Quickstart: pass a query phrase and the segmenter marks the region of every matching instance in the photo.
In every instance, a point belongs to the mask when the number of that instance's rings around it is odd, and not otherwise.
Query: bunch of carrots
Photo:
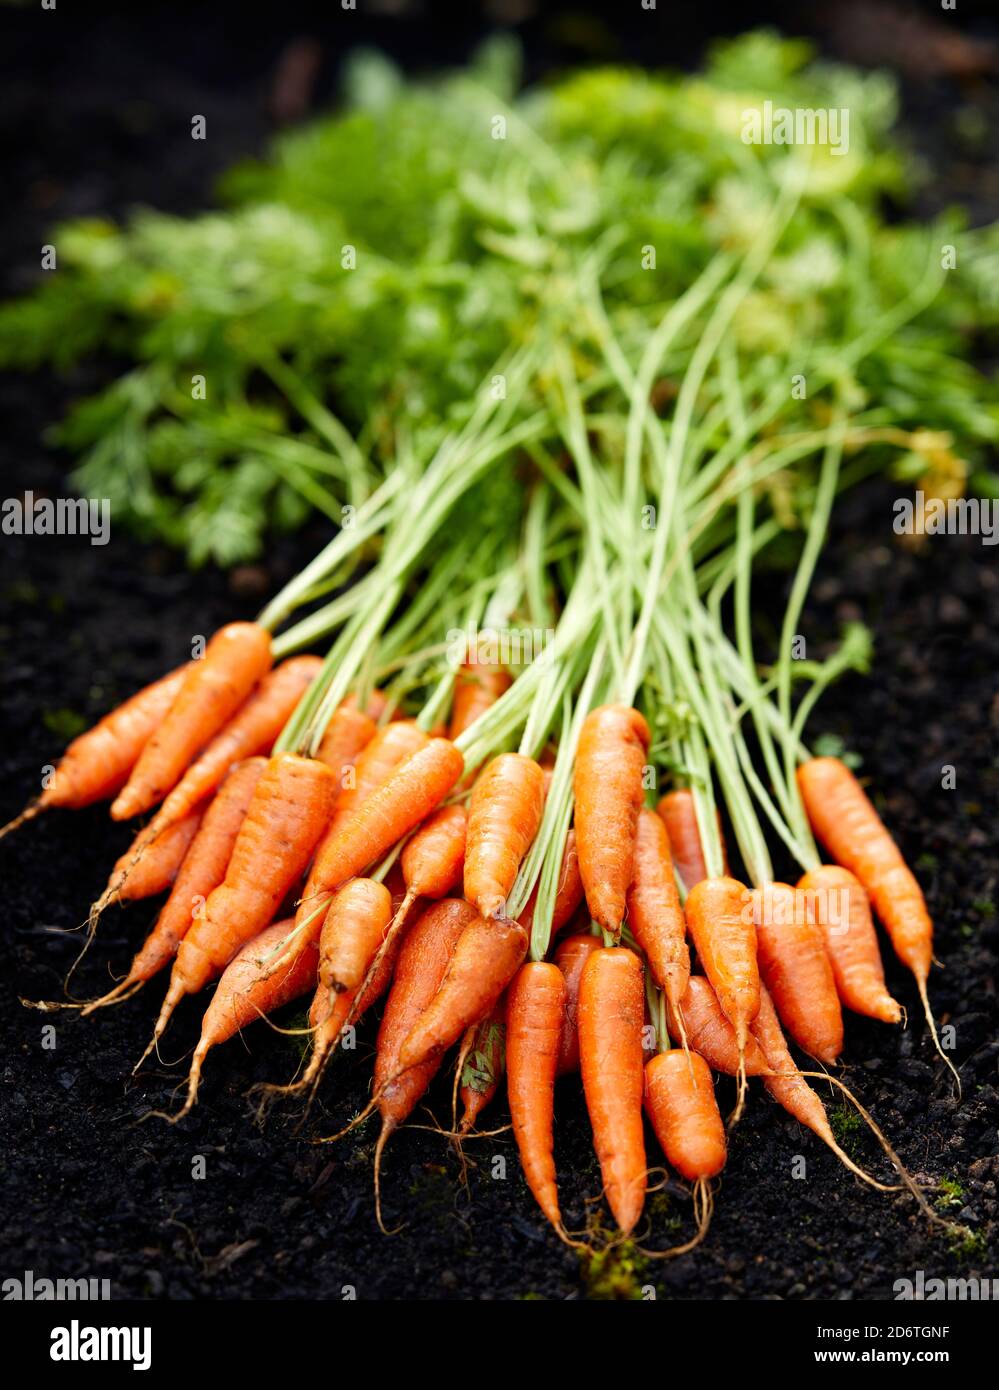
[[[539,756],[504,750],[482,759],[483,738],[529,682],[497,666],[465,662],[455,674],[449,722],[427,731],[375,691],[339,702],[309,753],[275,749],[294,712],[321,677],[321,659],[302,655],[272,665],[272,639],[264,626],[233,622],[215,634],[201,657],[140,691],[71,744],[40,796],[13,825],[54,808],[76,809],[111,797],[111,817],[122,822],[151,812],[91,912],[90,933],[108,905],[169,893],[152,929],[121,982],[101,999],[39,1006],[78,1009],[85,1015],[128,998],[167,968],[170,978],[149,1047],[158,1044],[176,1007],[214,982],[178,1119],[194,1105],[207,1052],[295,998],[311,994],[309,1059],[301,1077],[267,1094],[312,1094],[342,1036],[383,997],[370,1104],[381,1116],[375,1181],[387,1139],[411,1114],[452,1047],[457,1049],[458,1141],[474,1134],[505,1073],[512,1126],[528,1185],[549,1222],[566,1242],[554,1164],[554,1082],[565,1073],[580,1072],[606,1198],[621,1233],[633,1232],[642,1213],[650,1167],[643,1112],[667,1163],[693,1188],[698,1232],[672,1255],[697,1243],[708,1226],[714,1180],[726,1162],[727,1140],[712,1073],[738,1077],[740,1110],[747,1076],[760,1076],[771,1095],[855,1171],[875,1184],[837,1145],[821,1100],[791,1056],[784,1032],[818,1064],[834,1067],[843,1043],[842,1007],[894,1024],[902,1012],[886,989],[871,904],[924,996],[932,955],[932,926],[918,885],[854,774],[835,758],[809,758],[797,768],[797,787],[808,819],[833,861],[807,872],[797,887],[770,883],[750,889],[728,874],[717,818],[690,787],[645,805],[651,730],[641,711],[625,702],[592,703],[603,666],[598,648],[558,744],[548,741]]]
[[[793,238],[809,192],[809,164],[790,160],[779,178],[762,173],[753,229],[718,250],[683,290],[639,319],[608,313],[600,272],[606,246],[588,246],[551,278],[543,312],[498,360],[464,410],[424,432],[386,426],[394,465],[362,491],[332,542],[251,621],[223,626],[197,658],[145,688],[75,741],[13,828],[45,812],[110,800],[113,820],[142,822],[88,916],[87,946],[110,906],[168,893],[151,932],[119,984],[101,998],[42,1003],[91,1015],[123,1002],[170,969],[147,1055],[188,999],[214,985],[177,1120],[195,1105],[207,1053],[253,1022],[310,993],[308,1058],[300,1075],[264,1087],[259,1106],[316,1094],[344,1036],[381,1004],[370,1105],[382,1118],[374,1175],[379,1218],[382,1153],[454,1049],[455,1143],[476,1135],[503,1079],[526,1182],[562,1240],[582,1240],[563,1223],[553,1148],[555,1079],[580,1072],[607,1201],[622,1234],[636,1231],[651,1171],[665,1163],[691,1185],[697,1229],[681,1250],[702,1239],[751,1076],[860,1177],[884,1188],[838,1148],[814,1076],[836,1085],[847,1009],[897,1027],[905,1014],[886,986],[874,916],[914,979],[931,1036],[944,1060],[927,996],[934,934],[921,889],[863,788],[841,760],[814,756],[803,738],[824,686],[869,657],[859,628],[824,662],[795,660],[794,639],[837,494],[890,457],[944,446],[869,402],[862,367],[924,312],[945,283],[936,270],[895,305],[845,316],[837,342],[763,365],[740,347],[738,330]],[[752,580],[757,557],[789,528],[802,542],[771,662],[754,651]],[[446,632],[502,632],[524,621],[550,638],[523,660],[493,650],[452,650]],[[831,216],[822,228],[842,240],[861,305],[869,272],[864,245]],[[316,400],[307,409],[353,465],[363,449]],[[767,837],[775,837],[802,872],[794,885],[776,878]],[[734,1076],[737,1096],[726,1126],[714,1090],[714,1074]],[[926,1211],[924,1196],[862,1107],[903,1184]],[[807,407],[786,385],[808,368]],[[334,635],[324,657],[299,654]],[[646,1116],[661,1155],[647,1148]],[[814,1062],[799,1067],[788,1042]]]

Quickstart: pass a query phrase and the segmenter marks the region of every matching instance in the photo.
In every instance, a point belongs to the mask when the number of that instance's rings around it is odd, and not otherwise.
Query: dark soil
[[[621,1260],[588,1270],[549,1234],[523,1183],[509,1133],[471,1145],[468,1190],[445,1140],[411,1128],[392,1139],[383,1174],[387,1219],[406,1228],[391,1240],[376,1230],[371,1191],[372,1125],[332,1148],[308,1142],[341,1126],[365,1101],[370,1076],[372,1027],[331,1068],[320,1106],[300,1133],[278,1112],[259,1130],[244,1099],[252,1082],[285,1079],[297,1066],[298,1042],[258,1026],[209,1058],[200,1107],[178,1128],[140,1119],[151,1106],[168,1108],[198,1028],[198,1008],[181,1009],[159,1064],[129,1081],[163,991],[159,983],[117,1011],[82,1022],[21,1009],[17,997],[57,998],[80,939],[75,929],[129,835],[98,810],[47,816],[0,845],[6,928],[2,935],[5,1173],[0,1272],[111,1278],[114,1296],[339,1298],[352,1285],[361,1299],[634,1296],[645,1283],[674,1298],[890,1299],[896,1278],[994,1272],[999,1146],[997,1139],[996,965],[999,954],[996,705],[999,656],[999,576],[993,552],[973,538],[936,537],[917,555],[899,548],[891,532],[891,493],[874,486],[840,507],[802,628],[814,656],[848,618],[863,617],[876,635],[873,671],[845,681],[822,702],[811,729],[841,735],[925,887],[938,932],[932,998],[940,1023],[953,1025],[964,1090],[960,1102],[930,1045],[908,974],[889,960],[889,986],[910,1014],[905,1031],[849,1018],[843,1073],[919,1178],[948,1184],[951,1217],[967,1229],[961,1241],[926,1223],[908,1196],[883,1196],[864,1188],[818,1143],[758,1093],[735,1135],[708,1242],[686,1259],[659,1266]],[[16,117],[49,111],[27,144],[12,142],[15,176],[2,213],[8,282],[22,281],[51,215],[121,208],[137,197],[180,209],[208,199],[211,176],[236,155],[258,146],[266,125],[260,102],[274,50],[273,34],[228,53],[226,25],[211,20],[188,44],[154,5],[141,21],[108,18],[85,37],[64,32],[45,56],[54,101],[41,103],[30,65],[0,99]],[[323,538],[322,527],[278,548],[263,575],[188,574],[177,557],[115,534],[105,549],[74,538],[7,538],[0,547],[0,707],[4,711],[0,822],[16,812],[68,735],[186,655],[192,636],[260,606],[254,583],[272,590]],[[0,386],[2,492],[65,492],[64,461],[39,445],[39,433],[89,374],[67,381],[10,378]],[[600,1185],[577,1081],[560,1085],[558,1160],[567,1223],[582,1227]],[[89,997],[128,962],[155,908],[109,913],[74,988]],[[209,105],[219,118],[208,168],[173,167],[162,148],[172,122]],[[650,1201],[650,1245],[666,1245],[690,1230],[690,1201],[673,1184]],[[828,1102],[845,1148],[884,1177],[888,1168],[834,1096]],[[144,106],[143,122],[132,128],[105,88],[112,76]],[[448,1120],[448,1085],[438,1084],[429,1098],[438,1119]],[[944,766],[955,769],[956,789],[941,788]]]

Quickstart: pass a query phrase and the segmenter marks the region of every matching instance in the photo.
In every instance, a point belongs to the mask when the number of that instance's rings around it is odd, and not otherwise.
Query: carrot
[[[808,909],[808,902],[785,883],[771,883],[752,892],[760,973],[781,1019],[800,1048],[827,1065],[834,1065],[843,1047],[843,1020],[833,972],[826,950],[823,932]]]
[[[125,820],[156,805],[171,791],[191,761],[224,726],[271,666],[271,640],[268,632],[255,623],[232,623],[219,630],[210,640],[202,658],[191,665],[170,708],[142,750],[125,785],[111,806],[112,819]]]
[[[673,1256],[689,1251],[702,1241],[707,1232],[713,1204],[709,1180],[724,1168],[727,1154],[725,1128],[719,1111],[710,1070],[704,1058],[695,1052],[670,1051],[654,1056],[645,1066],[645,1105],[651,1123],[668,1162],[688,1181],[693,1183],[697,1230],[691,1241],[658,1254]]]
[[[70,743],[55,769],[48,776],[42,793],[17,817],[0,830],[0,838],[44,811],[53,808],[80,809],[116,794],[125,783],[143,748],[167,712],[183,683],[190,667],[186,664],[139,691]]]
[[[137,858],[135,842],[116,861],[102,895],[91,907],[91,925],[105,908],[115,902],[137,901],[161,893],[173,884],[201,823],[204,807],[197,807],[182,819],[171,826],[148,852]]]
[[[235,841],[224,881],[209,895],[202,913],[194,919],[177,952],[166,997],[147,1053],[158,1042],[175,1008],[185,994],[195,993],[220,974],[241,946],[270,924],[284,898],[302,874],[329,817],[335,793],[332,774],[324,764],[287,753],[271,757],[261,777]]]
[[[320,945],[319,980],[330,995],[356,989],[361,983],[388,929],[392,906],[390,891],[381,883],[373,879],[357,878],[350,881],[334,895],[323,924]]]
[[[552,914],[551,940],[571,922],[583,898],[582,879],[579,870],[575,831],[570,829],[567,835]],[[530,936],[532,928],[540,884],[536,884],[523,911],[518,919]]]
[[[236,838],[266,763],[262,756],[245,761],[231,771],[207,809],[181,865],[171,893],[147,939],[135,957],[125,978],[110,992],[85,1006],[84,1015],[133,993],[173,959],[195,915],[214,888],[223,881]],[[128,884],[143,872],[145,856],[135,863]]]
[[[887,990],[882,963],[868,898],[863,886],[849,870],[833,865],[824,865],[807,873],[799,880],[798,889],[812,899],[815,916],[824,934],[825,945],[830,959],[840,1000],[853,1011],[894,1025],[901,1020],[901,1008]],[[834,899],[839,908],[833,910]]]
[[[555,950],[553,959],[565,978],[565,1004],[561,1027],[557,1076],[577,1071],[579,1067],[578,1010],[580,982],[583,970],[589,957],[602,947],[600,938],[589,934],[575,934],[562,938]]]
[[[654,812],[642,809],[639,816],[635,847],[633,878],[627,894],[628,923],[634,936],[646,958],[654,980],[665,992],[669,1003],[676,1008],[684,993],[690,973],[690,956],[686,941],[686,925],[674,876],[668,836],[662,820]]]
[[[724,1013],[734,1027],[740,1056],[744,1055],[750,1026],[759,1008],[760,982],[757,960],[757,944],[749,890],[732,878],[703,879],[695,885],[687,899],[685,911],[688,928],[704,970],[716,993]],[[737,1102],[732,1122],[740,1117],[745,1095],[745,1072],[740,1070]]]
[[[834,757],[813,758],[800,766],[796,775],[808,818],[816,834],[836,862],[854,874],[866,890],[891,939],[896,955],[914,976],[935,1048],[960,1085],[960,1076],[940,1044],[928,997],[927,985],[933,950],[933,927],[922,890],[878,814],[850,769]]]
[[[505,914],[506,902],[521,863],[538,831],[544,807],[544,774],[537,761],[518,753],[504,753],[493,759],[477,779],[470,801],[464,871],[464,896],[476,906],[483,917],[489,918]]]
[[[580,987],[578,1022],[580,1062],[585,1097],[608,1202],[621,1233],[629,1234],[641,1215],[646,1189],[646,1164],[642,1119],[644,1080],[642,1033],[644,1017],[643,969],[639,958],[627,948],[602,948],[591,955],[583,969]]]
[[[406,760],[341,824],[317,852],[314,872],[319,892],[328,892],[369,867],[436,808],[456,783],[464,768],[463,756],[449,740],[439,738],[432,740]]]
[[[188,1093],[182,1110],[169,1117],[174,1123],[188,1113],[196,1103],[204,1061],[209,1051],[229,1039],[248,1025],[280,1008],[309,991],[315,983],[318,965],[317,949],[314,944],[297,955],[285,970],[269,975],[266,970],[267,958],[292,928],[292,919],[287,919],[271,925],[245,943],[224,970],[203,1019],[200,1038],[194,1052],[188,1076]]]
[[[287,661],[265,675],[231,720],[211,741],[170,793],[150,824],[147,834],[152,839],[169,824],[183,816],[192,806],[217,789],[231,767],[247,758],[268,752],[294,710],[302,694],[321,668],[321,659],[313,656],[301,656]]]
[[[646,1064],[646,1108],[654,1130],[668,1161],[686,1181],[695,1182],[713,1177],[724,1167],[727,1151],[725,1131],[715,1096],[710,1068],[703,1057],[692,1051],[686,1056],[680,1051],[672,1050],[654,1057]]]
[[[455,681],[451,720],[448,729],[448,736],[453,742],[506,692],[512,683],[512,679],[504,668],[494,665],[473,663],[465,663],[460,669]]]
[[[623,705],[605,705],[590,712],[583,723],[577,751],[574,776],[575,822],[580,870],[590,913],[603,930],[618,938],[625,913],[627,890],[632,878],[638,816],[643,800],[643,771],[651,733],[639,711]]]
[[[563,1234],[559,1207],[553,1148],[554,1088],[566,994],[565,978],[556,964],[544,962],[529,962],[521,967],[508,990],[506,1056],[508,1093],[511,1117],[525,1178],[543,1213],[559,1234]]]
[[[402,872],[410,895],[440,898],[451,892],[461,881],[467,834],[467,813],[462,805],[450,805],[433,812],[414,833],[402,850],[401,859]]]
[[[488,1016],[468,1029],[462,1044],[459,1069],[460,1095],[463,1111],[458,1133],[462,1137],[469,1134],[477,1122],[479,1116],[495,1096],[505,1069],[506,1041],[506,997],[501,996]]]
[[[400,1063],[403,1068],[414,1067],[441,1053],[459,1039],[470,1024],[477,1022],[489,1012],[523,961],[528,945],[527,935],[519,924],[503,920],[488,920],[474,913],[458,940],[446,974],[435,996],[422,1013],[400,1050]]]
[[[682,788],[666,794],[658,803],[657,812],[666,826],[672,858],[682,882],[687,892],[708,876],[696,816],[695,800],[690,789]],[[728,875],[728,866],[721,834],[722,826],[720,812],[717,817],[724,872]]]
[[[383,1122],[375,1153],[375,1191],[377,1220],[382,1227],[380,1196],[380,1164],[386,1142],[395,1129],[406,1120],[440,1066],[440,1053],[431,1055],[418,1066],[402,1069],[400,1051],[410,1032],[433,999],[445,975],[450,960],[465,927],[477,918],[473,906],[459,899],[445,899],[431,905],[410,930],[403,943],[377,1037],[374,1076],[375,1101]]]
[[[449,894],[461,883],[467,832],[467,813],[463,806],[456,804],[442,807],[430,814],[405,843],[400,858],[401,871],[406,887],[405,894],[397,906],[386,942],[405,918],[417,897],[439,899]]]

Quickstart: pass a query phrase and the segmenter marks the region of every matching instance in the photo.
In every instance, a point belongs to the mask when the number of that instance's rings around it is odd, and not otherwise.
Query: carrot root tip
[[[737,1086],[736,1103],[727,1121],[727,1126],[730,1130],[739,1122],[744,1110],[748,1087],[744,1047],[740,1049],[737,1076]]]
[[[354,1129],[368,1119],[378,1102],[379,1096],[372,1098],[368,1105],[343,1128],[333,1135],[320,1137],[312,1142],[318,1144],[326,1144],[335,1142],[344,1137]]]
[[[929,1002],[926,980],[917,976],[917,985],[925,1016],[934,1046],[941,1059],[950,1070],[955,1080],[958,1099],[962,1093],[962,1084],[958,1070],[945,1052],[940,1041],[935,1022]]]
[[[40,798],[36,798],[26,806],[20,814],[0,828],[0,841],[5,837],[36,817],[42,809]]]
[[[376,1219],[381,1232],[387,1236],[397,1234],[403,1229],[402,1225],[391,1230],[386,1227],[383,1220],[381,1205],[381,1189],[380,1185],[381,1163],[384,1149],[388,1139],[396,1127],[394,1123],[384,1120],[376,1146],[374,1161],[374,1188]]]
[[[41,1000],[36,1001],[19,996],[19,1001],[24,1007],[43,1012],[54,1012],[62,1010],[81,1010],[84,1006],[76,1002],[51,1001]]]
[[[131,1076],[136,1075],[147,1058],[158,1044],[158,1034],[154,1034],[147,1046],[132,1070]]]

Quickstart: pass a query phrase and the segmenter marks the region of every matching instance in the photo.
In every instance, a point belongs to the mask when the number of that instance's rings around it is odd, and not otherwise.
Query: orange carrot
[[[696,816],[695,802],[691,789],[681,788],[667,794],[659,802],[657,812],[666,826],[673,863],[687,892],[708,876]],[[724,873],[729,874],[724,844],[721,838],[722,825],[720,814],[716,812]]]
[[[380,1163],[388,1137],[408,1117],[440,1066],[440,1053],[431,1055],[418,1066],[402,1069],[399,1052],[412,1029],[434,997],[446,973],[450,959],[465,927],[476,918],[475,909],[461,899],[445,899],[431,905],[409,931],[400,951],[392,987],[389,992],[377,1038],[374,1077],[375,1100],[383,1122],[375,1153],[375,1187],[377,1219],[382,1226],[380,1200]]]
[[[600,938],[589,934],[574,934],[563,938],[555,949],[554,959],[565,979],[565,1004],[561,1028],[557,1076],[577,1071],[579,1067],[578,1010],[580,982],[583,970],[589,957],[602,947]]]
[[[109,993],[87,1005],[83,1011],[84,1015],[131,994],[173,959],[192,921],[212,891],[223,881],[234,844],[258,782],[266,766],[266,758],[256,757],[245,761],[231,771],[207,809],[182,863],[170,895],[147,939],[135,957],[125,978]],[[128,884],[145,870],[144,856],[134,864]]]
[[[328,892],[365,870],[436,808],[456,783],[465,767],[461,753],[447,739],[433,739],[404,762],[340,825],[317,853],[314,873],[319,893]]]
[[[544,808],[543,771],[534,760],[519,753],[504,753],[493,759],[477,779],[470,801],[464,871],[464,896],[476,906],[483,917],[505,915],[507,898],[513,886],[520,864],[537,834]]]
[[[223,883],[212,892],[181,943],[172,970],[169,988],[146,1055],[160,1038],[175,1007],[186,994],[195,993],[220,974],[242,945],[269,925],[289,890],[298,881],[328,820],[336,790],[330,770],[317,761],[283,753],[272,757],[260,778],[235,842]]]
[[[868,898],[863,886],[849,870],[833,865],[824,865],[807,873],[799,880],[798,889],[812,899],[815,916],[824,934],[826,948],[831,962],[839,997],[845,1006],[858,1013],[892,1024],[901,1020],[901,1008],[887,990],[882,963]]]
[[[727,1147],[724,1127],[716,1100],[710,1068],[704,1058],[692,1051],[687,1054],[674,1050],[654,1056],[646,1065],[646,1108],[654,1130],[667,1159],[680,1175],[690,1182],[711,1178],[721,1171],[726,1161]]]
[[[566,994],[565,980],[557,964],[534,961],[523,965],[508,988],[506,1058],[510,1113],[526,1181],[547,1219],[561,1233],[561,1226],[553,1148],[554,1088]]]
[[[258,1019],[272,1013],[310,990],[315,983],[318,963],[316,946],[312,946],[297,955],[283,971],[267,974],[267,959],[292,928],[292,919],[287,919],[271,925],[245,943],[224,970],[203,1019],[200,1038],[194,1053],[188,1077],[188,1094],[183,1108],[170,1119],[175,1121],[187,1114],[196,1103],[204,1060],[211,1049],[227,1040]]]
[[[636,954],[624,948],[602,948],[590,956],[583,970],[580,988],[578,1023],[580,1062],[585,1096],[608,1203],[622,1234],[629,1234],[641,1215],[646,1189],[646,1164],[642,1119],[644,1072],[642,1037],[645,1004],[642,965]]]
[[[523,960],[528,945],[526,933],[519,924],[502,920],[488,920],[474,913],[458,940],[446,974],[435,996],[424,1010],[400,1050],[400,1063],[403,1068],[416,1067],[445,1050],[460,1038],[467,1028],[488,1013],[510,981]]]
[[[70,743],[56,768],[46,777],[43,791],[20,815],[0,830],[0,838],[45,810],[52,808],[80,809],[116,794],[126,782],[145,745],[171,706],[187,675],[190,666],[185,665],[139,691]]]
[[[808,902],[787,884],[772,883],[753,891],[754,924],[756,928],[760,972],[779,1015],[793,1038],[805,1051],[827,1065],[834,1065],[843,1047],[843,1020],[831,964],[827,955],[823,933],[808,908]]]
[[[809,760],[798,769],[798,784],[813,830],[837,863],[855,875],[865,889],[890,936],[898,958],[913,973],[937,1052],[959,1080],[957,1071],[942,1050],[930,1008],[927,987],[933,947],[933,927],[921,889],[881,819],[850,769],[836,758],[822,757]]]
[[[460,1094],[463,1110],[459,1131],[460,1137],[469,1134],[477,1122],[479,1116],[495,1096],[505,1069],[506,1031],[506,998],[502,995],[488,1016],[468,1029],[461,1050],[463,1061],[460,1072]]]
[[[330,995],[356,989],[361,983],[388,929],[392,905],[390,892],[384,884],[372,879],[356,878],[348,882],[333,898],[322,927],[320,948],[319,981]]]
[[[409,894],[437,899],[449,893],[461,882],[467,835],[467,813],[462,805],[450,805],[433,812],[414,833],[402,850],[401,859],[402,870]]]
[[[271,640],[268,632],[255,623],[232,623],[219,630],[210,640],[202,658],[191,665],[168,712],[145,745],[125,785],[111,806],[111,816],[117,820],[127,819],[156,805],[172,790],[191,761],[225,725],[271,665]]]
[[[755,928],[749,891],[732,878],[703,879],[693,887],[687,899],[685,910],[688,928],[704,970],[715,991],[724,1012],[734,1027],[740,1056],[744,1055],[750,1026],[759,1008],[760,986]],[[745,1095],[745,1075],[740,1074],[737,1104],[733,1119],[739,1119]]]
[[[628,920],[630,928],[646,958],[655,981],[665,992],[670,1005],[677,1006],[685,991],[690,972],[690,956],[686,941],[686,926],[673,871],[668,837],[662,820],[654,812],[642,809],[639,816],[635,847],[633,879],[627,895]]]
[[[473,663],[465,663],[460,669],[455,681],[452,714],[447,736],[454,741],[506,692],[512,683],[511,678],[504,668],[494,665]]]
[[[667,1160],[682,1177],[693,1184],[697,1231],[691,1240],[668,1251],[658,1252],[661,1256],[675,1256],[690,1250],[702,1241],[709,1227],[713,1204],[710,1181],[724,1167],[727,1151],[725,1131],[717,1103],[710,1070],[704,1059],[695,1052],[671,1051],[654,1056],[645,1066],[645,1108]]]
[[[604,930],[618,938],[625,913],[627,890],[632,879],[637,822],[643,799],[643,773],[650,735],[646,721],[637,710],[621,705],[605,705],[590,712],[584,722],[577,751],[574,776],[575,822],[580,869],[590,914]]]
[[[580,874],[574,829],[570,829],[567,835],[553,909],[551,931],[551,940],[570,923],[583,899],[582,879]],[[530,936],[533,925],[538,893],[540,884],[536,884],[526,905],[518,919]]]
[[[302,694],[321,668],[321,659],[313,656],[301,656],[287,661],[265,675],[228,724],[215,736],[173,789],[150,824],[147,835],[152,838],[218,787],[231,767],[247,758],[268,752],[294,710]]]

